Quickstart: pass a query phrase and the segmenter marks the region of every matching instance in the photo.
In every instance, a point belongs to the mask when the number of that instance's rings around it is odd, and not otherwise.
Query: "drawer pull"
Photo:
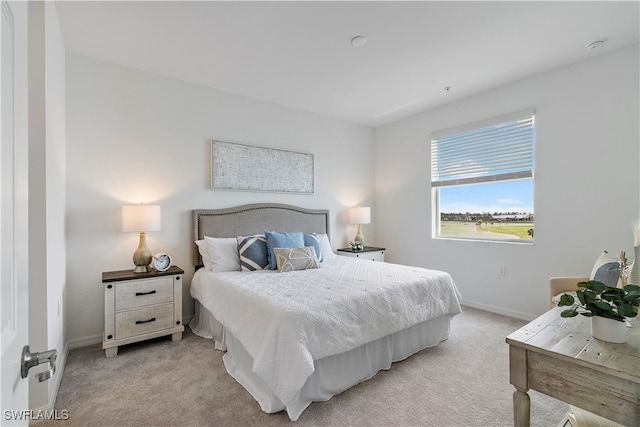
[[[135,296],[142,296],[146,295],[155,294],[156,292],[156,290],[151,290],[153,291],[145,292],[136,292]]]
[[[151,322],[156,321],[156,318],[155,317],[148,320],[144,321],[136,321],[136,324],[142,324]]]

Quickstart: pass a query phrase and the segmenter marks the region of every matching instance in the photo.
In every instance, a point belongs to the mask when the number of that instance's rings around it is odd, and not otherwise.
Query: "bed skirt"
[[[195,334],[203,338],[213,339],[215,349],[223,351],[227,350],[225,343],[225,329],[215,318],[211,313],[202,306],[198,300],[195,300],[195,314],[189,324],[189,326]]]
[[[313,401],[324,401],[372,377],[380,370],[390,369],[392,363],[403,360],[415,353],[429,347],[435,346],[449,337],[450,322],[454,315],[444,315],[439,317],[387,336],[347,352],[327,357],[314,362],[314,372],[308,379],[294,400],[286,407],[282,403],[253,371],[253,359],[241,344],[196,300],[196,314],[189,325],[196,335],[215,340],[217,350],[228,350],[223,359],[227,372],[251,394],[264,412],[273,413],[286,410],[290,419],[294,422]]]

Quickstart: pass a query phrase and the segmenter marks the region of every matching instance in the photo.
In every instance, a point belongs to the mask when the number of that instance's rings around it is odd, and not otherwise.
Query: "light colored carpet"
[[[182,341],[174,343],[167,337],[121,347],[117,357],[106,359],[100,345],[73,350],[69,354],[56,404],[58,410],[68,410],[70,419],[37,424],[49,426],[278,426],[286,425],[305,426],[513,426],[512,388],[508,376],[508,347],[504,338],[527,322],[465,307],[464,312],[454,318],[450,338],[435,348],[427,349],[399,363],[395,363],[389,371],[381,371],[375,377],[336,396],[326,402],[313,403],[294,424],[285,413],[265,414],[253,399],[225,370],[221,352],[214,350],[212,341],[197,337],[187,328]],[[531,390],[532,426],[556,426],[568,408],[566,404]]]

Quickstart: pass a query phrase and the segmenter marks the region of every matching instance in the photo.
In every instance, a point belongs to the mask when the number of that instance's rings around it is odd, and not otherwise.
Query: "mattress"
[[[445,331],[448,335],[448,318],[460,312],[460,294],[448,273],[387,263],[381,263],[345,257],[336,257],[318,269],[279,273],[272,271],[215,273],[201,269],[195,274],[191,287],[191,295],[222,325],[227,336],[225,343],[233,342],[238,349],[236,355],[244,351],[251,362],[251,372],[289,413],[292,419],[296,419],[304,408],[300,401],[303,388],[316,369],[318,361],[350,352],[438,318],[447,319]],[[391,352],[389,361],[409,356],[404,350],[395,355]],[[232,360],[225,356],[228,371],[242,383],[231,367]],[[444,339],[440,333],[436,343]]]

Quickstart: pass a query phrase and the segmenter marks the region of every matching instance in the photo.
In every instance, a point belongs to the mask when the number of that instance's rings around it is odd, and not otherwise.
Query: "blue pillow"
[[[314,232],[310,234],[304,234],[304,246],[306,247],[310,246],[314,247],[314,248],[318,262],[323,262],[323,259],[319,241],[317,236]]]
[[[277,263],[275,254],[273,248],[298,248],[305,247],[303,233],[301,232],[285,232],[269,231],[265,230],[265,234],[269,268],[272,270],[277,270]]]
[[[240,266],[242,271],[253,271],[267,268],[269,264],[265,237],[262,235],[256,235],[252,236],[237,236],[238,249],[238,253],[240,261]]]

